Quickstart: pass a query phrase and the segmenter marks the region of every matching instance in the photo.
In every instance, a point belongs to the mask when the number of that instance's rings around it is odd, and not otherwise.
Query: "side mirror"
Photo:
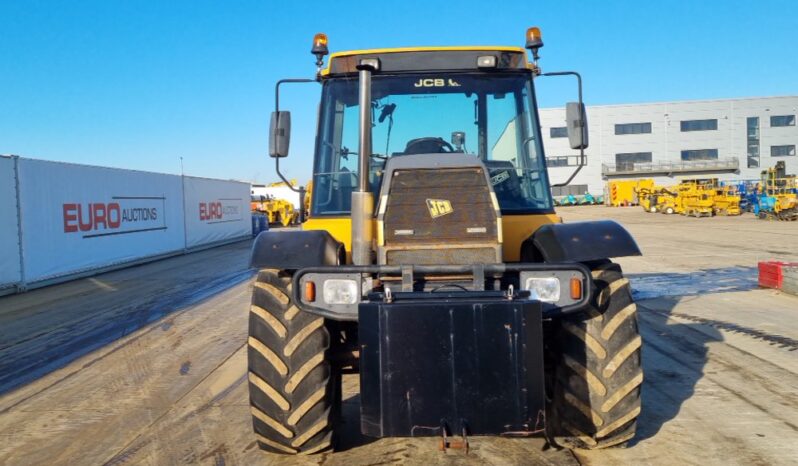
[[[286,111],[278,111],[271,114],[270,126],[269,149],[269,155],[274,158],[278,158],[287,157],[289,150],[291,123],[290,112]]]
[[[462,151],[462,148],[465,143],[465,132],[459,131],[455,131],[451,133],[451,142],[455,147],[456,151]]]
[[[566,125],[569,142],[571,149],[584,149],[588,147],[588,131],[586,115],[584,104],[576,102],[568,102],[566,105]]]

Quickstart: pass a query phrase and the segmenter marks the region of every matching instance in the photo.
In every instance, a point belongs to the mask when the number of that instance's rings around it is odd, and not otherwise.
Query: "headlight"
[[[355,280],[341,279],[327,279],[323,285],[323,293],[322,293],[324,302],[328,304],[354,304],[358,302],[359,295],[357,282]]]
[[[544,302],[549,302],[551,303],[558,302],[560,298],[560,280],[555,277],[547,277],[543,278],[537,277],[531,277],[526,279],[524,285],[524,289],[530,291],[532,299],[537,299]]]

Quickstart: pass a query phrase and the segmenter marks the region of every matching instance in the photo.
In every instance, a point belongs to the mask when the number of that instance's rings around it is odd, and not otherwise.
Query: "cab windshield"
[[[551,212],[552,206],[533,99],[531,79],[527,73],[485,74],[442,73],[436,74],[389,76],[374,75],[372,79],[372,152],[369,156],[369,184],[375,195],[379,190],[383,170],[388,158],[411,154],[458,152],[480,158],[486,165],[502,211],[507,214]],[[312,215],[349,215],[352,194],[358,183],[358,127],[359,123],[358,82],[356,78],[327,79],[323,87],[315,161],[312,206]]]

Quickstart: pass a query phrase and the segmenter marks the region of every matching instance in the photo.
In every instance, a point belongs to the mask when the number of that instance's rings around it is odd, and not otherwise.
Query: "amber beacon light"
[[[534,60],[537,62],[539,58],[538,54],[538,50],[544,45],[542,39],[542,35],[540,29],[537,27],[531,27],[527,29],[526,36],[526,43],[525,48],[529,49],[532,52]]]
[[[323,57],[329,54],[328,47],[328,39],[326,34],[322,33],[318,33],[314,35],[312,48],[311,53],[315,55],[317,59],[316,65],[321,67],[323,63]]]

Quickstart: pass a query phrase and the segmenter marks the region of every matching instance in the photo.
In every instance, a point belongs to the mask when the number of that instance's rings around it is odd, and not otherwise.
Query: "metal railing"
[[[668,174],[679,173],[702,172],[735,171],[739,170],[739,158],[735,157],[726,159],[712,160],[705,160],[683,161],[648,163],[637,163],[633,162],[617,164],[602,164],[602,176],[610,176],[636,174]]]

